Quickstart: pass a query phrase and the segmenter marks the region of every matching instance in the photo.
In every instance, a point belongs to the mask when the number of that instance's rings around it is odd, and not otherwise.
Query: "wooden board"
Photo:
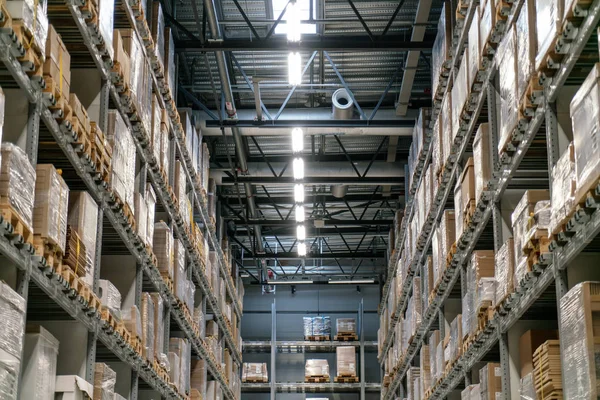
[[[334,340],[337,341],[356,341],[358,340],[358,336],[354,333],[338,333],[340,334],[334,336]]]
[[[334,382],[337,383],[357,383],[359,382],[359,378],[356,376],[352,375],[349,375],[345,376],[338,376],[334,377]]]
[[[330,340],[330,336],[328,335],[309,335],[308,337],[307,335],[307,340],[312,341],[328,341]]]
[[[305,383],[329,383],[330,381],[330,376],[326,375],[313,375],[311,376],[305,376]]]
[[[8,202],[9,202],[8,198],[2,197],[0,200],[0,213],[5,221],[7,221],[12,227],[13,232],[12,232],[11,236],[21,243],[27,243],[33,245],[34,236],[32,228],[24,220],[20,215]]]

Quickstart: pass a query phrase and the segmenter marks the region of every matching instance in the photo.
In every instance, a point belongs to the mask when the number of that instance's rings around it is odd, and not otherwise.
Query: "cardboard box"
[[[200,359],[193,359],[191,364],[190,377],[190,384],[192,390],[196,389],[202,391],[203,389],[203,385],[207,379],[207,373],[205,361]]]
[[[75,375],[60,375],[56,377],[55,386],[55,400],[84,400],[93,398],[94,389],[93,385],[85,380],[85,379]]]
[[[479,125],[473,144],[473,161],[475,185],[475,190],[474,197],[476,201],[479,201],[483,192],[487,187],[492,175],[492,162],[490,134],[488,123],[483,123]]]
[[[76,231],[85,246],[86,259],[85,272],[83,279],[91,288],[93,284],[96,256],[97,233],[98,215],[98,206],[89,193],[84,191],[70,192],[69,196],[68,217],[67,222],[71,229]]]
[[[495,400],[501,400],[501,397],[496,395],[502,393],[502,372],[500,364],[496,363],[487,363],[479,372],[479,381],[480,379],[479,387],[481,396],[482,399]]]
[[[43,65],[43,74],[51,77],[58,91],[58,98],[64,98],[68,103],[69,99],[71,78],[70,63],[70,56],[61,38],[57,33],[53,26],[49,25],[45,51],[46,58]]]
[[[8,142],[1,144],[0,194],[0,203],[10,205],[15,212],[20,216],[22,221],[29,232],[33,232],[33,211],[35,195],[35,185],[36,175],[35,170],[30,163],[26,154],[20,147]]]
[[[123,76],[123,82],[128,83],[130,82],[130,58],[128,52],[125,50],[122,36],[120,30],[116,29],[113,32],[114,63],[119,65],[119,69]]]
[[[329,370],[328,361],[323,359],[307,359],[305,365],[305,377],[318,376],[322,376],[328,378],[330,377]]]
[[[25,336],[25,343],[23,355],[23,361],[22,376],[20,380],[20,398],[24,399],[47,400],[53,400],[55,388],[57,362],[59,347],[59,341],[49,332],[41,326],[27,326],[27,332]],[[44,388],[44,391],[39,389]]]
[[[116,382],[117,377],[116,372],[112,370],[109,366],[103,363],[95,363],[94,383],[93,400],[102,400],[111,399],[114,397],[114,393]]]
[[[536,70],[535,65],[537,50],[536,19],[535,0],[525,0],[515,24],[515,29],[517,48],[517,98],[519,102],[523,101],[527,87]]]
[[[545,65],[547,57],[554,47],[555,40],[561,30],[563,16],[564,0],[535,0],[537,43],[538,49],[535,61],[535,69],[539,70]]]
[[[338,346],[336,349],[336,369],[338,377],[345,376],[357,376],[356,355],[356,350],[354,346]]]
[[[142,327],[142,354],[148,361],[153,362],[155,354],[154,348],[155,344],[154,332],[155,334],[154,326],[155,318],[154,307],[154,303],[149,293],[145,292],[142,294],[140,311]]]
[[[64,180],[52,164],[37,164],[36,169],[35,194],[35,200],[33,214],[33,227],[35,234],[40,236],[44,239],[57,246],[64,255],[66,247],[67,220],[68,208],[69,189]]]
[[[558,339],[558,330],[528,330],[520,337],[519,344],[519,354],[520,360],[519,364],[520,368],[520,376],[522,378],[533,371],[533,355],[536,349],[547,340],[553,340]]]
[[[519,104],[517,98],[517,46],[515,33],[515,29],[511,26],[498,46],[497,56],[498,58],[498,68],[500,76],[500,132],[498,144],[498,154],[502,152],[509,141],[517,125]]]

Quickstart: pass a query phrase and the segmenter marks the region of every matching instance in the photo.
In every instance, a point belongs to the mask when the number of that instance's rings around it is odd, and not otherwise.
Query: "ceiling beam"
[[[394,177],[360,177],[356,176],[352,177],[343,177],[329,176],[327,177],[305,177],[303,181],[304,185],[328,185],[337,184],[360,185],[370,186],[387,185],[404,185],[404,176]],[[290,186],[296,183],[293,177],[280,177],[266,176],[262,177],[248,176],[238,176],[237,182],[244,184],[282,186]],[[235,185],[235,180],[228,177],[222,177],[222,185]]]
[[[380,225],[389,226],[393,224],[394,220],[357,220],[353,219],[349,220],[329,219],[324,219],[323,222],[325,226],[378,226]],[[247,221],[248,225],[275,226],[295,227],[298,223],[294,220],[280,220],[252,219]],[[232,220],[237,225],[244,225],[246,222],[241,220]],[[313,226],[308,225],[310,230]]]
[[[321,203],[338,203],[343,204],[345,199],[350,203],[354,202],[377,201],[388,200],[393,201],[389,197],[379,194],[373,195],[369,193],[365,193],[361,194],[347,194],[342,198],[338,198],[332,195],[305,195],[305,205],[312,205],[315,201]],[[293,196],[280,196],[271,194],[271,199],[255,194],[255,200],[257,205],[268,204],[272,204],[271,200],[277,204],[290,205],[296,204],[295,203]],[[231,204],[233,207],[238,205],[236,194],[230,196],[220,195],[222,201],[226,201],[230,198],[236,202]],[[242,197],[242,204],[245,206],[247,198]]]
[[[314,258],[323,259],[336,259],[340,260],[347,259],[380,259],[385,258],[385,253],[381,251],[376,253],[368,252],[355,252],[351,253],[347,252],[325,253],[319,254],[310,253],[305,257],[299,257],[296,252],[282,252],[275,254],[271,253],[267,254],[256,254],[256,259],[275,260],[299,260],[303,258],[310,259]]]
[[[278,128],[283,127],[288,128],[292,128],[300,126],[304,128],[351,128],[355,127],[370,128],[413,128],[416,122],[411,119],[403,119],[381,120],[375,119],[370,121],[366,120],[353,119],[349,120],[321,119],[303,119],[299,120],[291,119],[259,121],[253,119],[247,120],[238,119],[238,120],[230,119],[221,121],[215,120],[207,120],[205,123],[207,128],[234,127],[242,128],[247,127]],[[344,133],[341,130],[339,134]]]
[[[372,40],[368,37],[363,35],[357,36],[327,36],[305,35],[299,43],[289,43],[285,37],[273,37],[267,40],[235,39],[214,40],[203,43],[197,40],[178,40],[175,44],[176,52],[203,52],[226,51],[329,51],[388,51],[397,52],[413,50],[424,51],[430,51],[433,46],[433,37],[422,41],[407,41],[404,35],[390,35],[383,37],[379,36]]]

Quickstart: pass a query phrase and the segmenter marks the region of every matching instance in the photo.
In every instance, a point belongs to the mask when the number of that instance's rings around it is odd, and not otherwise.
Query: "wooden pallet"
[[[60,269],[63,262],[63,258],[64,256],[63,252],[53,240],[48,238],[42,237],[41,235],[35,234],[33,240],[33,244],[36,254],[46,259],[47,264],[56,270]],[[65,265],[66,268],[70,268],[68,267]]]
[[[326,375],[312,375],[310,376],[305,376],[305,383],[329,383],[330,381],[330,376]]]
[[[491,301],[484,301],[483,304],[479,308],[477,314],[477,321],[478,325],[477,326],[476,337],[480,335],[487,327],[489,323],[493,318],[494,314],[494,309],[492,305]]]
[[[81,284],[81,295],[83,299],[87,302],[89,308],[95,310],[100,311],[101,307],[101,303],[100,300],[89,285],[80,278]]]
[[[263,377],[261,378],[249,378],[242,380],[242,383],[268,383],[268,379],[267,379]]]
[[[100,313],[101,319],[105,322],[106,326],[116,332],[117,330],[118,321],[117,320],[106,306],[101,306],[101,310]]]
[[[158,266],[158,263],[157,258],[153,251],[152,247],[148,244],[145,245],[146,251],[152,261],[153,265]]]
[[[8,202],[9,202],[8,198],[2,197],[0,199],[0,214],[6,222],[7,221],[11,226],[13,231],[10,236],[18,242],[33,245],[34,236],[32,228],[24,220],[20,215]]]
[[[341,374],[343,375],[334,377],[334,382],[337,383],[357,383],[359,382],[359,378],[357,376],[353,375],[347,375]]]
[[[34,35],[23,22],[22,20],[12,20],[12,29],[18,42],[23,48],[23,56],[17,58],[26,72],[28,76],[37,76],[42,77],[43,73],[43,64],[45,56],[43,51],[37,45],[33,39]]]
[[[477,204],[475,199],[471,199],[468,204],[465,210],[463,217],[464,230],[465,230],[469,227],[476,210]]]
[[[454,243],[453,243],[447,255],[446,260],[446,266],[450,265],[457,251],[457,246],[456,242]],[[443,276],[443,270],[441,275],[440,273],[440,276]]]
[[[358,337],[356,333],[338,333],[338,335],[335,335],[334,340],[337,341],[357,341],[358,339]]]
[[[130,338],[128,342],[134,351],[136,353],[141,356],[142,356],[143,350],[142,342],[140,338],[138,337],[134,337],[133,335],[129,334]],[[126,329],[124,330],[128,333],[129,333]]]
[[[172,279],[167,273],[161,272],[161,276],[163,280],[163,281],[171,293],[175,293],[173,280]]]
[[[496,7],[495,12],[497,21],[498,20],[507,20],[511,10],[512,6],[512,1],[510,2],[505,1],[501,0],[496,1]]]
[[[11,27],[12,27],[12,19],[9,12],[8,12],[5,1],[4,1],[0,3],[0,12],[1,16],[0,21],[0,27],[4,28]]]
[[[330,336],[328,335],[311,335],[307,336],[307,338],[308,341],[328,341],[330,340]]]

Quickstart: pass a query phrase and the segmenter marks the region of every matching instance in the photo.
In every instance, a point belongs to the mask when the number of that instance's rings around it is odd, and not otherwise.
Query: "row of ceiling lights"
[[[293,43],[300,42],[301,38],[301,10],[299,4],[300,0],[291,0],[287,7],[286,12],[287,38],[288,42]],[[297,85],[301,84],[302,77],[301,64],[301,54],[298,52],[291,51],[288,56],[288,69],[289,85]]]

